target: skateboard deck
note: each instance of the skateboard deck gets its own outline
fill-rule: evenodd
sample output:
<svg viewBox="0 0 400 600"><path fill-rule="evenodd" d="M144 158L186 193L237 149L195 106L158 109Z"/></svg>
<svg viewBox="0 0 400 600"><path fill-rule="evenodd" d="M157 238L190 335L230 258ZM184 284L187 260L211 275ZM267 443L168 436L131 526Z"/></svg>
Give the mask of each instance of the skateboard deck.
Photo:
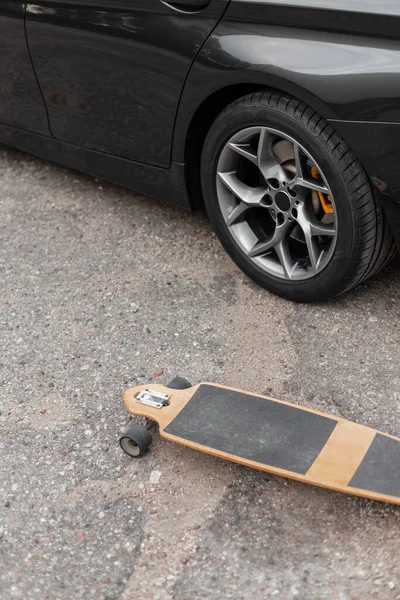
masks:
<svg viewBox="0 0 400 600"><path fill-rule="evenodd" d="M144 417L158 423L161 436L176 443L259 470L342 492L381 501L400 504L400 439L347 420L280 400L210 383L201 383L186 389L173 389L156 384L144 385L126 390L123 396L125 405L131 414Z"/></svg>

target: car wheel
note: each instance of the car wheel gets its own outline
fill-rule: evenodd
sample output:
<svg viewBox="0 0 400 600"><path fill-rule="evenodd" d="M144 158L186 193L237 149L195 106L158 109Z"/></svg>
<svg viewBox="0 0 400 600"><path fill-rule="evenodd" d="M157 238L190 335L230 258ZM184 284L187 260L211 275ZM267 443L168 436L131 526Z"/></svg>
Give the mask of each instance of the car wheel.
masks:
<svg viewBox="0 0 400 600"><path fill-rule="evenodd" d="M292 300L304 302L320 301L345 292L382 268L394 255L394 243L379 200L365 171L353 152L327 121L302 102L285 94L263 92L245 96L227 107L213 123L204 144L201 165L202 190L207 211L220 241L237 265L250 277L271 292Z"/></svg>

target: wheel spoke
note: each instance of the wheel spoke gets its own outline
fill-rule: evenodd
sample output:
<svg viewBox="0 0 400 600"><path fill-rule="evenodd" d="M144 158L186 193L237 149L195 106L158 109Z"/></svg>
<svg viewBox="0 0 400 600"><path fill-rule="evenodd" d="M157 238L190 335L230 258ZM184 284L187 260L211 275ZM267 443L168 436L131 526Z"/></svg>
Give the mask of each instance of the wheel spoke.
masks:
<svg viewBox="0 0 400 600"><path fill-rule="evenodd" d="M244 215L249 209L250 207L246 204L244 202L240 202L232 211L229 215L226 220L228 226L231 226L242 220Z"/></svg>
<svg viewBox="0 0 400 600"><path fill-rule="evenodd" d="M273 152L273 138L266 128L262 128L260 134L257 153L258 166L262 174L266 180L273 179L284 181L286 180L286 175L283 168L279 164L276 159Z"/></svg>
<svg viewBox="0 0 400 600"><path fill-rule="evenodd" d="M287 279L291 279L292 275L297 263L294 262L290 253L288 239L284 238L276 245L274 249L278 257L280 263L283 269L285 275Z"/></svg>
<svg viewBox="0 0 400 600"><path fill-rule="evenodd" d="M321 256L321 252L319 251L317 246L309 230L307 233L303 230L304 232L306 243L312 269L314 273L316 273Z"/></svg>
<svg viewBox="0 0 400 600"><path fill-rule="evenodd" d="M317 236L327 236L332 237L336 235L336 230L333 224L331 225L326 225L319 222L315 219L315 222L314 220L310 220L310 224L312 235Z"/></svg>
<svg viewBox="0 0 400 600"><path fill-rule="evenodd" d="M294 154L296 170L296 175L293 181L290 183L290 187L296 186L300 186L314 191L321 192L326 194L330 194L330 190L328 189L326 185L321 185L317 183L317 180L310 180L306 178L307 171L306 158L302 152L300 147L297 143L293 143Z"/></svg>
<svg viewBox="0 0 400 600"><path fill-rule="evenodd" d="M301 153L300 148L298 144L294 143L293 145L295 161L296 173L296 178L303 178L303 162Z"/></svg>
<svg viewBox="0 0 400 600"><path fill-rule="evenodd" d="M297 221L303 231L312 269L315 274L318 270L318 267L324 251L318 247L318 243L314 239L315 236L320 235L324 235L327 233L321 233L319 232L328 230L330 232L335 229L328 226L324 227L319 225L315 218L306 212L308 212L304 205L298 207Z"/></svg>
<svg viewBox="0 0 400 600"><path fill-rule="evenodd" d="M276 225L274 232L271 238L266 242L258 242L253 246L248 254L252 258L263 255L273 248L278 244L284 239L286 233L290 227L290 222L286 221L281 225Z"/></svg>
<svg viewBox="0 0 400 600"><path fill-rule="evenodd" d="M302 228L304 233L304 226L309 228L312 236L325 236L332 237L336 235L336 229L334 224L325 224L317 220L314 214L307 206L303 204L297 207L297 211L298 215L297 220L299 224Z"/></svg>
<svg viewBox="0 0 400 600"><path fill-rule="evenodd" d="M238 144L230 142L229 145L230 148L242 156L246 158L256 165L258 165L257 155L252 151L250 144Z"/></svg>
<svg viewBox="0 0 400 600"><path fill-rule="evenodd" d="M296 176L293 181L289 183L290 188L297 186L303 187L309 189L313 191L321 192L325 194L330 194L330 190L326 187L328 186L318 184L316 181L310 181L300 176L301 177Z"/></svg>
<svg viewBox="0 0 400 600"><path fill-rule="evenodd" d="M262 199L267 192L267 187L252 188L240 181L236 175L236 172L230 172L226 173L218 172L218 176L228 189L240 200L246 204L251 205L259 205Z"/></svg>

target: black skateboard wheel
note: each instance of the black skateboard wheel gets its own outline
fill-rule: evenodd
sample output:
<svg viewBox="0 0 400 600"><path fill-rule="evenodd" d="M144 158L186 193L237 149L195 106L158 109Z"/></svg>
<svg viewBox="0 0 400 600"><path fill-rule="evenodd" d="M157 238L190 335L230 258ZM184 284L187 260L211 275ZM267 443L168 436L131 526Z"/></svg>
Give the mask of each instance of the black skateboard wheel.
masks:
<svg viewBox="0 0 400 600"><path fill-rule="evenodd" d="M120 439L120 444L121 448L125 453L134 458L140 458L146 453L152 441L152 436L147 428L137 425L131 425Z"/></svg>
<svg viewBox="0 0 400 600"><path fill-rule="evenodd" d="M189 381L184 378L177 376L166 386L172 389L187 389L192 387L192 385Z"/></svg>

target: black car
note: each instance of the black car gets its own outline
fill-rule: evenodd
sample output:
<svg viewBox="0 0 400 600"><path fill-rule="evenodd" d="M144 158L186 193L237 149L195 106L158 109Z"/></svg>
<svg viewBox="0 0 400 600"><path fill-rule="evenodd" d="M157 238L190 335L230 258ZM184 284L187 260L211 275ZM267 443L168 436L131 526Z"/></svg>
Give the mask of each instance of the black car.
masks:
<svg viewBox="0 0 400 600"><path fill-rule="evenodd" d="M297 301L317 301L345 292L383 268L392 258L400 241L400 4L397 0L197 0L38 0L31 4L21 0L0 0L0 142L186 207L205 206L217 234L229 254L245 273L272 292Z"/></svg>

